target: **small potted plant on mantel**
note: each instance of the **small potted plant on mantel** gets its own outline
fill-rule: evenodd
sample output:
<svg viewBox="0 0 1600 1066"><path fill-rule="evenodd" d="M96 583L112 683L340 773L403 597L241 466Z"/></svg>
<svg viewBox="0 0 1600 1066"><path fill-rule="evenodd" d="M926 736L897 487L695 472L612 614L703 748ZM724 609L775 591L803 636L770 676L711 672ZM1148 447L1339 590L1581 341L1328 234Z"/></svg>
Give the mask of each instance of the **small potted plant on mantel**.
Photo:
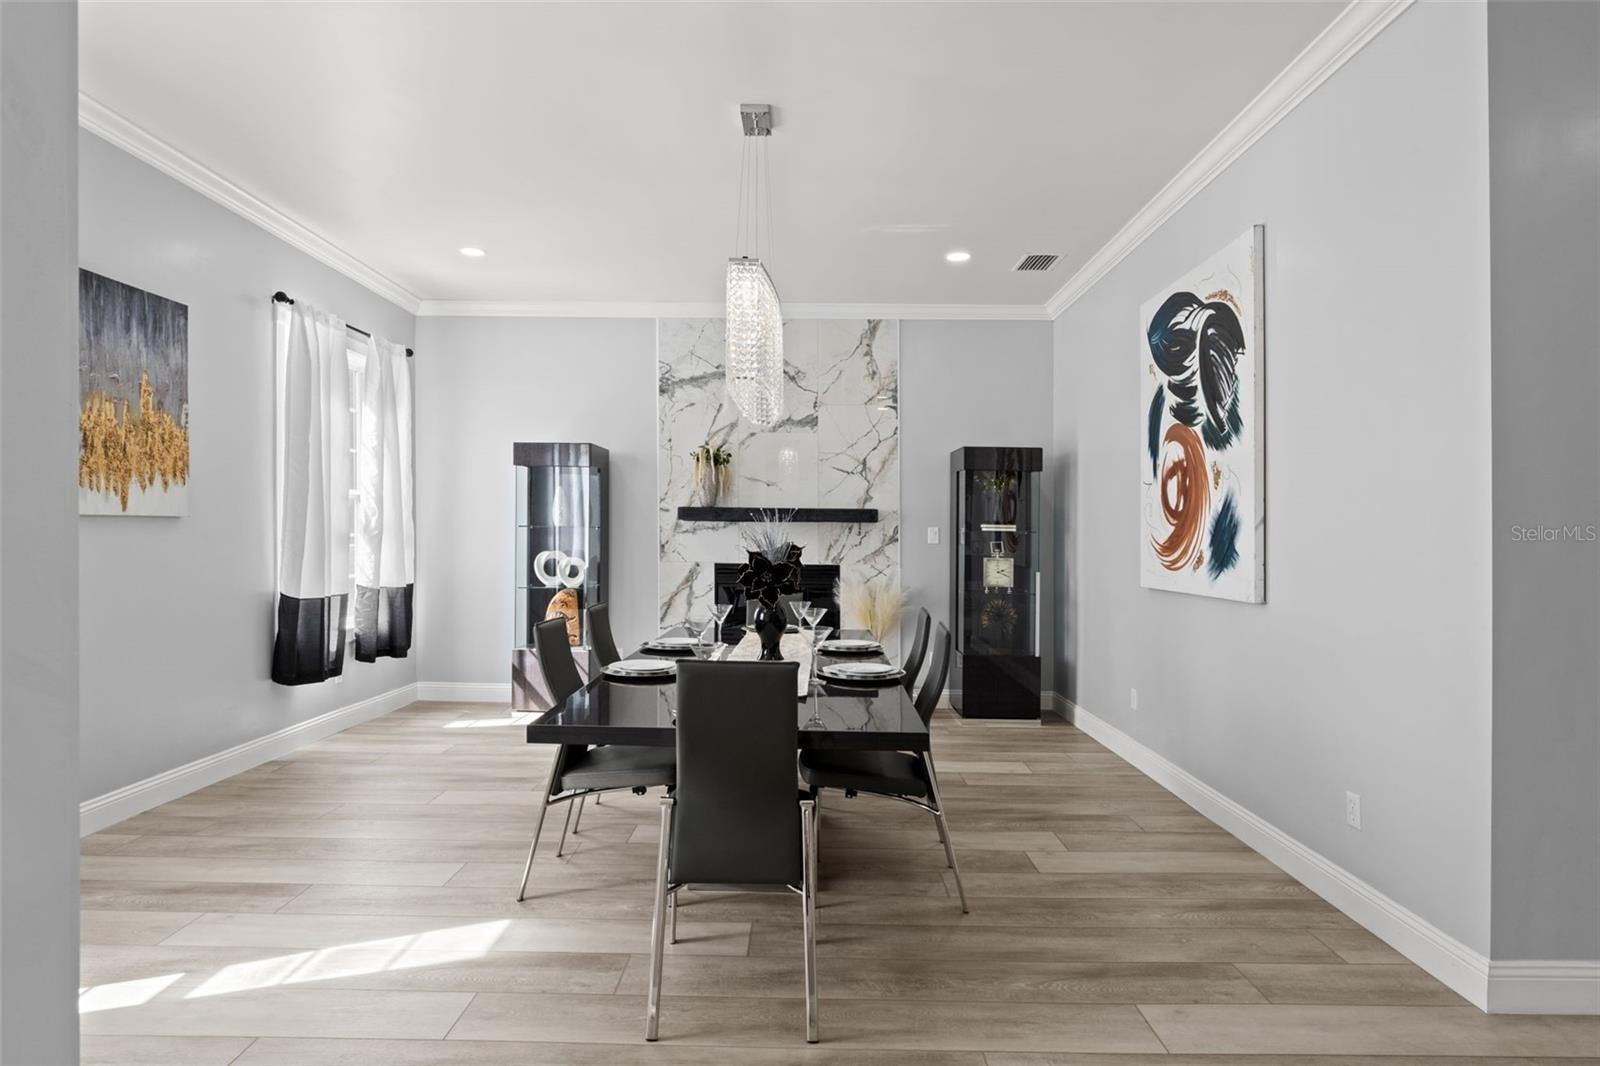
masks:
<svg viewBox="0 0 1600 1066"><path fill-rule="evenodd" d="M738 575L737 582L747 593L747 623L756 631L761 643L760 660L781 661L781 640L787 628L787 620L782 609L781 596L799 593L802 547L792 543L787 515L761 510L759 519L746 524L741 535L749 559Z"/></svg>
<svg viewBox="0 0 1600 1066"><path fill-rule="evenodd" d="M709 440L692 451L694 467L693 478L693 496L700 506L716 507L719 501L731 495L731 450L720 444L714 444Z"/></svg>

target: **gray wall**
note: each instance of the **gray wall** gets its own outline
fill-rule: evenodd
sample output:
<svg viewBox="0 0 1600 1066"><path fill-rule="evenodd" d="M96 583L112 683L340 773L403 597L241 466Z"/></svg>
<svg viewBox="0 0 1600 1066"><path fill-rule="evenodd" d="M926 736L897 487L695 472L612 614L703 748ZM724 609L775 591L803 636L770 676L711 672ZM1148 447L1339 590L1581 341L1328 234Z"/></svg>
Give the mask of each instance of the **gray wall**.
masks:
<svg viewBox="0 0 1600 1066"><path fill-rule="evenodd" d="M1493 956L1497 959L1600 959L1600 549L1591 532L1600 524L1600 422L1600 153L1600 5L1538 2L1488 5L1488 66L1492 241L1494 645ZM1543 540L1525 530L1536 527L1579 527L1579 539Z"/></svg>
<svg viewBox="0 0 1600 1066"><path fill-rule="evenodd" d="M902 583L911 595L904 640L909 641L916 606L926 607L935 621L951 625L949 598L950 553L949 498L949 452L967 445L1038 446L1046 451L1046 493L1052 492L1052 324L1041 321L905 321L901 324L901 387ZM1053 648L1054 612L1045 612L1041 647ZM1051 688L1054 661L1047 653L1043 667L1045 688ZM927 527L940 527L940 544L927 544ZM1051 569L1044 574L1044 588L1051 588L1056 577ZM1049 529L1045 529L1045 544L1052 543Z"/></svg>
<svg viewBox="0 0 1600 1066"><path fill-rule="evenodd" d="M512 543L510 443L517 440L591 440L612 450L613 623L623 644L654 631L656 612L656 361L654 321L643 319L425 318L418 321L418 349L431 355L418 366L419 679L428 682L509 683ZM902 579L937 618L946 618L948 544L925 545L926 526L946 526L948 452L966 443L1051 444L1049 323L902 322ZM1002 384L984 388L988 374Z"/></svg>
<svg viewBox="0 0 1600 1066"><path fill-rule="evenodd" d="M620 643L637 642L654 631L656 611L656 381L654 320L640 319L423 318L418 323L419 358L417 384L419 679L431 682L505 683L509 694L512 621L513 507L511 446L514 441L588 441L608 447L612 458L610 487L613 625Z"/></svg>
<svg viewBox="0 0 1600 1066"><path fill-rule="evenodd" d="M1481 953L1489 948L1490 603L1489 236L1484 8L1477 4L1413 6L1056 321L1057 446L1067 551L1060 669L1075 701ZM1256 222L1266 224L1266 604L1259 607L1139 588L1138 559L1140 403L1138 306L1159 288ZM1364 829L1344 825L1345 790L1362 795Z"/></svg>
<svg viewBox="0 0 1600 1066"><path fill-rule="evenodd" d="M190 516L182 518L85 517L78 520L81 588L82 798L95 796L416 680L413 659L364 664L347 657L345 676L337 683L288 688L270 683L274 588L272 292L281 289L400 343L412 344L412 316L206 198L86 132L80 135L80 263L88 269L186 304L189 309L191 432Z"/></svg>
<svg viewBox="0 0 1600 1066"><path fill-rule="evenodd" d="M0 294L0 658L0 1060L8 1064L78 1062L76 999L78 910L77 841L78 681L77 677L76 406L76 4L0 4Z"/></svg>

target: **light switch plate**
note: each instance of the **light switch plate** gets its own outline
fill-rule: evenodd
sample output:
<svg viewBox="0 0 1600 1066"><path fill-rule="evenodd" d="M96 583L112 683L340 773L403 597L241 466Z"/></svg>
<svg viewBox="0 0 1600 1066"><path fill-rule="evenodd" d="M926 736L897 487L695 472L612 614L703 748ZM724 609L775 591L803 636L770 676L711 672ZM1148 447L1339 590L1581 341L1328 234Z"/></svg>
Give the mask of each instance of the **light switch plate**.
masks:
<svg viewBox="0 0 1600 1066"><path fill-rule="evenodd" d="M940 528L936 526L927 527L927 543L931 545L936 545L940 543Z"/></svg>

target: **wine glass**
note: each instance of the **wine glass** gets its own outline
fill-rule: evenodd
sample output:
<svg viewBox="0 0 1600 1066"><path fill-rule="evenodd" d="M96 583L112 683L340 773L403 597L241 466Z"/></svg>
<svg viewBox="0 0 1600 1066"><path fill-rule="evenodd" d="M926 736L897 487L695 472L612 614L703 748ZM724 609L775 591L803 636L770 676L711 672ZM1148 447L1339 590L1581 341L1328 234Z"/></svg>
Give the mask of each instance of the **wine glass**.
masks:
<svg viewBox="0 0 1600 1066"><path fill-rule="evenodd" d="M805 618L806 614L811 606L810 601L795 599L788 601L788 605L795 618L796 624L802 626L806 625Z"/></svg>
<svg viewBox="0 0 1600 1066"><path fill-rule="evenodd" d="M816 617L810 618L810 627L812 636L811 674L810 691L815 692L820 691L820 686L817 680L817 667L820 656L819 644L832 632L831 627L819 625L822 613L819 609Z"/></svg>
<svg viewBox="0 0 1600 1066"><path fill-rule="evenodd" d="M721 636L727 619L731 613L734 604L730 601L713 603L711 608L716 627L716 642L721 643Z"/></svg>
<svg viewBox="0 0 1600 1066"><path fill-rule="evenodd" d="M826 609L819 605L814 607L808 602L800 613L801 617L801 624L811 632L812 667L812 680L815 681L816 671L816 662L819 651L818 644L832 630L827 627L818 628L819 624L827 614Z"/></svg>
<svg viewBox="0 0 1600 1066"><path fill-rule="evenodd" d="M695 642L690 648L697 659L706 659L713 656L719 643L720 621L714 614L703 623L691 623L691 632ZM724 618L727 612L723 612Z"/></svg>

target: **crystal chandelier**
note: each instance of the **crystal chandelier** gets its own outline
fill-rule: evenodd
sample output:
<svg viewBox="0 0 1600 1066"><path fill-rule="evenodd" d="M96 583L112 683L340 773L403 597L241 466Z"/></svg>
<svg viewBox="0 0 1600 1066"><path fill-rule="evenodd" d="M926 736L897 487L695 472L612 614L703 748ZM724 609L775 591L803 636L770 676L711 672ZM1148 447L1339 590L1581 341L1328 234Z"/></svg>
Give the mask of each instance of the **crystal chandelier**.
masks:
<svg viewBox="0 0 1600 1066"><path fill-rule="evenodd" d="M726 374L728 394L746 421L759 429L771 429L784 418L783 327L779 298L768 271L759 257L743 253L756 251L758 220L764 216L757 209L757 199L765 199L767 245L770 256L771 241L769 175L765 147L772 128L770 105L741 105L741 118L746 138L741 173L739 212L735 241L739 255L728 260L726 282Z"/></svg>

